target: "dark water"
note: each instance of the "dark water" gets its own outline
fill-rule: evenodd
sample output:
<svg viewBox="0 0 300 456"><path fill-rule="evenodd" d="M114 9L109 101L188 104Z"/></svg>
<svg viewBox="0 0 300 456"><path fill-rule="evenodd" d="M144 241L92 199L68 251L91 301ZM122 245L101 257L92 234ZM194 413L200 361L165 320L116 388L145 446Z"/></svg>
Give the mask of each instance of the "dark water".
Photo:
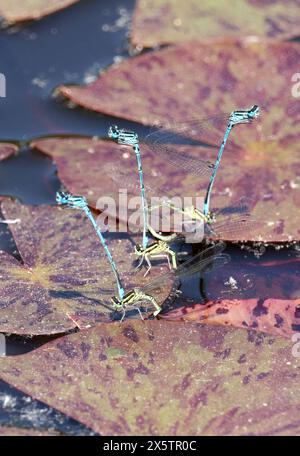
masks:
<svg viewBox="0 0 300 456"><path fill-rule="evenodd" d="M0 140L13 140L22 147L18 155L0 163L0 195L7 195L17 198L25 204L54 204L56 191L60 185L55 168L50 159L36 151L30 150L27 142L39 136L76 134L106 136L107 130L113 119L79 109L70 109L52 96L56 85L88 82L102 69L122 57L128 57L132 54L127 41L129 21L135 0L86 0L63 11L48 17L38 22L0 31L0 72L6 75L8 97L0 99L1 120L0 125ZM242 292L244 297L273 297L292 298L300 295L299 277L300 271L299 251L296 246L270 246L266 248L260 246L244 245L242 252L240 246L231 246L227 249L233 259L228 274L252 277L253 286ZM75 421L16 390L0 381L0 425L55 430L65 434L90 434L90 430ZM190 297L202 296L203 300L213 298L218 291L209 285L212 275L207 274L204 281L196 278L183 284L183 292ZM8 337L7 356L15 356L28 352L47 342L50 338L34 338ZM0 248L18 257L18 252L7 227L0 224ZM122 126L134 128L138 133L143 132L143 127L124 121L117 122ZM220 284L224 278L219 270ZM258 291L256 284L260 278Z"/></svg>

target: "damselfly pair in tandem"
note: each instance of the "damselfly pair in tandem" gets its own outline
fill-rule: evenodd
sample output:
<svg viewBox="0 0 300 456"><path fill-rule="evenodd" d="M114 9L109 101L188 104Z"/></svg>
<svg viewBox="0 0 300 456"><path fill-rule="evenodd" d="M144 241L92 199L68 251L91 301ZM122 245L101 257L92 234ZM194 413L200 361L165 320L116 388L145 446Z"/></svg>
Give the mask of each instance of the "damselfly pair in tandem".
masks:
<svg viewBox="0 0 300 456"><path fill-rule="evenodd" d="M122 144L132 146L137 158L140 191L141 191L143 215L143 238L142 245L136 246L135 251L141 258L140 266L145 258L148 264L148 273L151 268L150 256L161 254L166 254L171 269L169 273L143 288L136 287L126 293L119 274L118 270L104 237L93 216L84 197L72 195L64 191L57 193L57 201L60 205L84 211L94 228L104 249L117 285L118 295L111 298L112 307L116 310L122 312L122 319L124 318L127 309L136 308L142 317L141 308L142 303L150 303L155 308L153 315L157 315L161 310L161 306L149 291L164 286L165 280L170 280L170 277L178 278L198 272L204 272L208 266L226 264L229 260L228 256L219 254L225 249L224 243L220 243L203 251L178 267L175 252L169 247L169 242L175 240L173 235L169 238L164 238L149 226L148 213L154 209L147 205L139 143L137 134L113 127L109 131L109 136ZM210 226L215 219L209 209L210 198L220 161L231 130L236 124L249 123L259 115L259 110L258 106L253 106L249 111L234 111L229 117L227 128L214 166L209 163L199 159L191 159L187 155L173 151L173 147L159 140L160 135L167 140L175 133L184 137L194 134L197 126L201 130L204 124L194 121L183 124L178 128L158 129L155 133L151 133L147 138L152 144L152 149L160 154L165 154L167 159L178 166L189 169L198 175L211 173L210 179L205 198L203 212L189 208L188 213L201 220ZM155 242L149 246L148 230L156 238ZM173 271L171 267L170 256L172 261ZM176 211L177 207L171 207ZM165 204L170 206L169 201Z"/></svg>
<svg viewBox="0 0 300 456"><path fill-rule="evenodd" d="M118 272L117 266L110 252L105 239L98 227L91 211L88 206L85 198L81 196L75 196L65 191L58 191L56 197L57 203L62 206L67 208L80 210L84 212L90 221L101 242L110 265L114 276L117 290L117 295L111 297L111 302L102 304L110 305L112 309L122 314L121 321L123 321L127 311L136 310L143 320L143 312L148 311L149 305L151 306L153 316L157 316L162 311L162 305L155 296L172 283L172 292L170 292L170 296L176 297L181 279L197 274L204 274L214 268L223 266L230 261L230 256L223 253L226 247L226 243L220 242L205 249L180 265L175 269L170 270L168 273L161 275L142 288L138 285L130 290L126 291ZM101 306L101 297L99 297L99 303Z"/></svg>
<svg viewBox="0 0 300 456"><path fill-rule="evenodd" d="M182 201L185 197L181 195L174 189L168 190L167 195L162 197L158 195L159 189L144 183L144 171L142 165L139 137L136 133L115 127L110 127L108 135L122 145L131 146L135 153L137 161L139 184L131 173L111 163L104 165L103 171L110 176L115 186L120 186L130 192L134 188L139 188L141 199L141 208L143 223L142 229L143 233L142 244L136 246L135 253L148 264L148 273L151 267L150 258L156 255L165 255L168 261L172 260L173 267L176 267L176 260L174 251L168 243L176 240L177 234L166 235L162 232L170 231L185 235L186 242L201 242L206 237L221 238L227 234L241 236L243 232L251 232L259 228L259 224L250 217L250 199L246 204L244 199L234 203L224 211L224 207L214 212L210 212L210 199L220 162L231 131L235 125L250 123L259 116L260 108L256 105L248 110L234 111L228 116L221 115L200 121L196 119L178 124L170 124L165 127L155 127L155 130L142 139L143 144L166 161L182 169L199 177L210 176L202 207L192 205L188 206L174 203L174 198L179 197ZM223 124L227 124L224 136L214 165L206 160L188 154L177 148L181 139L190 144L190 137L193 144L196 140L204 142L205 138L210 138L218 132ZM182 218L175 217L176 221L170 230L164 228L170 225L170 213L162 215L162 210L167 208L173 211L172 216L180 214ZM159 204L149 204L146 196L159 196ZM149 244L149 233L155 240ZM225 213L229 214L228 219L221 216ZM128 222L129 230L133 228Z"/></svg>

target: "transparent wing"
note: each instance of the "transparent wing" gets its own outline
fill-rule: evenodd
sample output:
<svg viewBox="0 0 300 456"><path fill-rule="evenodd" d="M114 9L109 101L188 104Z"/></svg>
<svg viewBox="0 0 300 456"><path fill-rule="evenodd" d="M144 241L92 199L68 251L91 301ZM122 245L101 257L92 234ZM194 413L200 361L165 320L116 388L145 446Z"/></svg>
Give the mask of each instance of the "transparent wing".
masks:
<svg viewBox="0 0 300 456"><path fill-rule="evenodd" d="M155 152L162 156L170 163L177 167L179 166L186 171L190 173L195 174L199 176L210 176L214 168L214 164L206 160L199 158L193 156L186 152L176 150L176 146L160 143L159 141L155 136L151 136L145 140L150 149Z"/></svg>
<svg viewBox="0 0 300 456"><path fill-rule="evenodd" d="M158 188L155 190L145 183L145 190L147 201L149 208L149 225L157 232L181 232L181 229L183 217L180 208L180 203L182 203L182 198L174 191L169 193L163 190L158 182ZM104 166L103 170L112 179L112 185L117 192L121 188L126 188L128 197L132 196L136 197L140 197L140 186L137 174L136 172L129 173L113 164L109 163ZM135 216L128 219L128 227L133 232L142 231L142 202L140 199L140 208L135 211ZM173 209L177 207L176 202L177 200L179 210ZM122 216L123 211L121 211L121 222Z"/></svg>
<svg viewBox="0 0 300 456"><path fill-rule="evenodd" d="M211 235L215 239L224 239L228 240L233 239L239 239L244 236L245 240L249 234L259 229L260 224L248 214L242 217L230 218L228 220L221 222L215 222L205 226L205 230L207 235Z"/></svg>
<svg viewBox="0 0 300 456"><path fill-rule="evenodd" d="M150 291L164 289L166 285L173 281L183 279L199 272L207 272L217 267L222 267L230 261L230 256L226 254L222 254L226 246L225 242L220 242L203 250L188 260L181 264L178 268L167 273L152 281L142 289L147 293L152 293Z"/></svg>
<svg viewBox="0 0 300 456"><path fill-rule="evenodd" d="M151 150L158 154L174 165L180 167L188 172L202 176L210 175L214 169L214 165L208 161L202 159L191 155L187 152L177 150L174 146L179 144L192 146L213 144L213 147L217 149L220 146L227 127L229 117L228 114L222 114L204 119L200 119L196 117L181 123L170 123L163 126L156 126L152 128L150 133L142 140L149 146Z"/></svg>
<svg viewBox="0 0 300 456"><path fill-rule="evenodd" d="M112 163L109 163L104 165L103 169L104 173L108 175L112 181L113 185L116 189L123 188L127 189L129 195L131 194L135 196L140 194L140 186L138 174L137 170L135 169L130 172L119 167ZM145 191L147 196L155 196L159 190L155 190L146 183L144 183Z"/></svg>
<svg viewBox="0 0 300 456"><path fill-rule="evenodd" d="M158 144L162 143L169 144L210 145L218 148L222 139L228 124L229 118L228 114L221 113L221 114L202 119L201 115L191 118L183 122L170 122L153 126L150 132L146 137L146 142L150 144Z"/></svg>
<svg viewBox="0 0 300 456"><path fill-rule="evenodd" d="M250 198L243 197L229 206L213 211L215 218L215 220L209 224L206 224L206 234L211 236L215 239L224 239L228 240L233 239L241 239L241 237L247 238L249 234L256 232L260 229L261 225L260 221L257 220L250 214L252 202Z"/></svg>
<svg viewBox="0 0 300 456"><path fill-rule="evenodd" d="M218 208L211 211L215 215L216 219L224 217L227 217L236 214L240 215L250 213L252 207L254 203L252 199L248 197L242 197L237 200L233 202L228 206L222 207L224 208Z"/></svg>

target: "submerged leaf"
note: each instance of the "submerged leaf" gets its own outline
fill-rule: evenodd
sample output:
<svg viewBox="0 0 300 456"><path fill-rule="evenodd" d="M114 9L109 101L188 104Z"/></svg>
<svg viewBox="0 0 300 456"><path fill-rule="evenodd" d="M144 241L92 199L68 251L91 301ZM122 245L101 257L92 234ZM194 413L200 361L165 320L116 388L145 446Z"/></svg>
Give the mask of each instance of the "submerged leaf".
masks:
<svg viewBox="0 0 300 456"><path fill-rule="evenodd" d="M6 219L20 219L20 223L9 226L24 264L7 253L0 251L0 331L18 334L51 334L60 333L78 327L87 327L98 321L110 321L116 317L110 305L110 297L116 293L113 277L106 256L92 227L84 215L76 211L45 206L39 207L26 206L6 200L2 205L2 211ZM148 282L143 276L144 271L133 273L132 261L134 260L133 245L129 239L116 237L108 241L112 252L128 291L135 285L142 286ZM156 296L158 301L162 303L168 296L171 289L167 287ZM151 280L156 273L160 275L162 271L161 267L154 268Z"/></svg>
<svg viewBox="0 0 300 456"><path fill-rule="evenodd" d="M67 7L79 1L80 0L51 0L51 2L48 0L24 0L20 1L4 0L0 0L0 16L5 19L9 24L29 20L36 20L42 17L50 14Z"/></svg>
<svg viewBox="0 0 300 456"><path fill-rule="evenodd" d="M248 36L261 36L287 38L299 36L300 6L299 0L279 0L275 1L265 0L239 0L235 1L219 0L189 0L185 1L179 0L138 0L135 12L131 37L134 44L141 46L150 47L162 44L177 43L194 39L203 39L217 37L233 37L238 38Z"/></svg>
<svg viewBox="0 0 300 456"><path fill-rule="evenodd" d="M100 324L92 329L58 339L28 354L0 359L0 377L17 388L69 415L102 435L232 435L275 434L297 432L299 428L300 395L299 388L299 361L292 353L292 342L280 337L274 338L249 331L161 321L134 322L122 324Z"/></svg>
<svg viewBox="0 0 300 456"><path fill-rule="evenodd" d="M205 281L200 282L197 288L199 292L196 298L190 302L188 300L176 302L165 310L161 317L170 320L183 320L209 324L217 324L245 328L274 335L278 335L290 338L295 333L300 332L300 289L299 285L300 271L300 259L294 250L283 250L284 258L281 257L279 251L274 252L270 247L261 257L254 260L242 250L238 250L236 258L233 250L230 251L232 260L225 268L215 271L213 276L207 276Z"/></svg>

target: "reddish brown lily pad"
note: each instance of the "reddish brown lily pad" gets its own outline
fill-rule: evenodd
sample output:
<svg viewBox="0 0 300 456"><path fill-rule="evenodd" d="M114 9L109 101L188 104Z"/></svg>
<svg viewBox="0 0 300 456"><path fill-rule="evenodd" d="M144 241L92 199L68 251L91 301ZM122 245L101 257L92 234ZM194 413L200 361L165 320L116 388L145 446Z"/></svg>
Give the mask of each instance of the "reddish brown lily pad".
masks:
<svg viewBox="0 0 300 456"><path fill-rule="evenodd" d="M73 193L83 195L88 199L90 205L94 208L98 207L97 202L100 197L107 196L112 196L119 207L119 190L123 188L128 190L128 196L139 196L139 185L135 155L130 148L108 141L86 138L71 137L67 138L52 138L39 139L32 142L30 146L48 155L53 159L58 169L58 176L66 188ZM192 186L190 176L185 172L172 166L143 145L142 150L142 158L147 196L161 196L165 189L176 188L179 194L183 193L188 196L193 196L193 192L203 191L207 183L209 174L201 179L194 177ZM183 147L177 146L178 151L185 151L197 158L208 160L209 151L205 147ZM121 170L121 174L115 180L115 174ZM152 191L147 194L150 187Z"/></svg>
<svg viewBox="0 0 300 456"><path fill-rule="evenodd" d="M203 39L217 37L232 37L251 36L287 38L299 36L300 4L298 0L279 0L275 1L265 0L241 0L234 2L215 0L188 0L184 2L180 0L138 0L134 16L131 38L134 44L147 47L151 47L160 44L178 43L194 39Z"/></svg>
<svg viewBox="0 0 300 456"><path fill-rule="evenodd" d="M59 433L47 431L41 431L33 429L29 429L12 427L0 427L0 436L57 436L60 434Z"/></svg>
<svg viewBox="0 0 300 456"><path fill-rule="evenodd" d="M190 324L153 321L144 322L137 321L123 324L101 324L89 330L61 338L23 356L0 358L0 377L21 390L78 420L102 435L237 435L290 433L299 429L300 396L299 387L299 359L292 355L293 342L280 337L275 338L247 331Z"/></svg>
<svg viewBox="0 0 300 456"><path fill-rule="evenodd" d="M272 232L271 236L262 235L264 240L281 241L298 240L300 236L297 216L299 204L299 128L300 115L297 98L293 98L293 87L292 76L299 71L297 65L300 58L300 43L292 43L237 42L207 44L195 42L151 53L127 61L104 72L97 81L85 87L61 87L59 91L75 102L93 110L147 124L158 122L163 123L168 120L181 121L193 117L204 117L257 103L265 108L260 119L253 126L238 126L232 134L237 148L226 150L214 190L212 205L220 208L241 196L251 196L254 202L252 208L253 217L267 223ZM194 190L193 183L189 181L189 188ZM270 74L274 76L270 85ZM219 131L219 144L222 136Z"/></svg>
<svg viewBox="0 0 300 456"><path fill-rule="evenodd" d="M58 167L58 175L63 184L71 193L85 196L93 208L96 208L98 198L105 195L111 195L111 191L112 181L102 170L105 164L112 161L116 163L122 159L122 150L118 144L107 141L76 137L78 138L53 138L39 139L32 142L31 146L50 156Z"/></svg>
<svg viewBox="0 0 300 456"><path fill-rule="evenodd" d="M299 285L300 269L299 257L294 256L280 260L279 253L269 261L265 259L265 255L255 261L251 261L251 257L243 259L243 254L240 250L237 263L232 257L232 262L222 269L215 270L211 276L206 276L205 281L201 286L201 295L193 302L177 302L176 307L161 315L161 317L170 320L183 320L211 324L217 324L245 328L274 335L291 338L293 334L300 331L300 289ZM200 299L205 296L205 302Z"/></svg>
<svg viewBox="0 0 300 456"><path fill-rule="evenodd" d="M35 20L39 19L44 16L48 15L57 11L65 8L79 1L80 0L51 0L51 3L47 0L24 0L20 1L14 0L15 1L7 0L0 0L0 16L6 20L9 24L29 20Z"/></svg>
<svg viewBox="0 0 300 456"><path fill-rule="evenodd" d="M299 192L297 180L298 158L297 153L286 154L280 149L265 156L262 152L251 151L247 154L235 147L235 154L225 154L216 183L211 204L214 209L233 205L240 196L251 197L250 212L259 223L257 229L252 225L247 231L224 229L222 240L243 241L263 240L268 241L282 241L300 238L299 225L297 216L290 216L290 211L297 215L297 196ZM85 195L92 206L101 208L97 203L98 197L111 196L119 208L120 189L128 189L128 197L139 196L138 179L134 154L129 149L107 141L76 138L49 138L33 141L32 146L51 156L57 165L59 178L71 192ZM209 178L204 176L200 178L171 165L157 154L153 154L147 147L142 146L142 155L147 197L161 197L172 193L186 197L204 197ZM190 155L206 160L213 160L216 151L198 146L180 146L180 151L184 150ZM114 180L110 176L121 169L123 177ZM269 167L273 167L273 173L268 172ZM285 184L285 192L279 187ZM225 216L221 221L227 221Z"/></svg>
<svg viewBox="0 0 300 456"><path fill-rule="evenodd" d="M282 138L285 133L293 133L299 114L297 99L292 96L292 76L299 72L298 64L300 53L300 44L296 42L281 43L277 42L257 42L252 40L238 41L229 40L225 43L213 42L209 44L195 41L149 53L124 61L107 69L96 81L85 86L60 86L59 92L77 104L95 111L150 125L156 122L163 124L168 120L180 122L197 117L206 118L221 112L229 113L234 109L249 107L255 103L267 109L263 133L273 134L277 138ZM270 85L270 74L274 76ZM267 136L264 141L271 139Z"/></svg>
<svg viewBox="0 0 300 456"><path fill-rule="evenodd" d="M18 148L17 146L11 143L0 143L0 161L4 160L17 152Z"/></svg>
<svg viewBox="0 0 300 456"><path fill-rule="evenodd" d="M78 327L87 327L98 321L111 321L114 317L110 303L110 297L116 293L113 276L102 248L93 229L84 215L76 211L45 206L39 207L25 206L6 200L2 205L2 212L7 219L20 219L20 223L9 226L24 264L5 252L0 252L0 332L31 335L60 333ZM144 270L134 274L132 263L134 259L133 245L129 239L110 239L110 247L125 283L126 288L131 289L134 284L142 286L150 280L143 277ZM159 290L157 298L159 302L164 301L171 290L166 286L164 290ZM162 272L161 267L154 268L151 279Z"/></svg>
<svg viewBox="0 0 300 456"><path fill-rule="evenodd" d="M254 299L232 300L221 300L217 302L208 302L206 305L200 304L178 308L161 317L168 320L180 320L197 322L209 324L229 325L242 328L250 328L257 331L265 332L269 334L278 335L290 338L293 333L300 331L300 299L291 300L277 299L272 298L268 299Z"/></svg>

